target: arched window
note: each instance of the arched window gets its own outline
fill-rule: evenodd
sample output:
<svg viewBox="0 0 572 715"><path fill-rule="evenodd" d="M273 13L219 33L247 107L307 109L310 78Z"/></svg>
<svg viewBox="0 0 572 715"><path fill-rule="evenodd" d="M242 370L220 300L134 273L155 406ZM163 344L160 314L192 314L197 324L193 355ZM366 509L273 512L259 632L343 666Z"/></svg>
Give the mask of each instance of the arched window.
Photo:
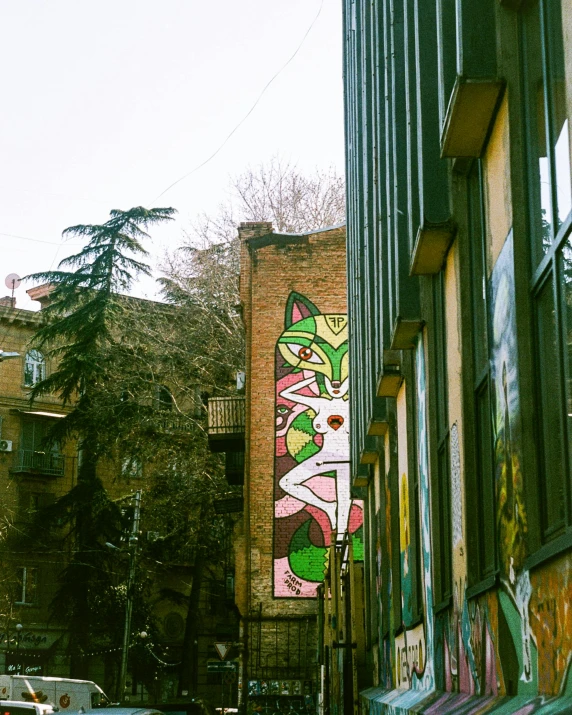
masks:
<svg viewBox="0 0 572 715"><path fill-rule="evenodd" d="M27 352L25 357L24 374L24 384L29 387L33 386L45 378L46 374L46 364L44 356L40 351L33 349Z"/></svg>
<svg viewBox="0 0 572 715"><path fill-rule="evenodd" d="M167 387L163 385L159 385L156 389L156 405L157 409L168 411L173 410L173 398L171 393Z"/></svg>

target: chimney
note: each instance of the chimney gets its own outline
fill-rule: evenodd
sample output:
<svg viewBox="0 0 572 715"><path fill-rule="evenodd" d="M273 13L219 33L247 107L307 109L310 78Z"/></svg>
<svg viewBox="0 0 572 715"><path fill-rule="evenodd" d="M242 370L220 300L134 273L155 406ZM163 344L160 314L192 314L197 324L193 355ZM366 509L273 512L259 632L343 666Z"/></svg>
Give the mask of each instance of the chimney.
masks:
<svg viewBox="0 0 572 715"><path fill-rule="evenodd" d="M43 309L45 307L50 303L50 294L54 288L51 284L47 283L29 289L26 291L29 296L31 300L38 301Z"/></svg>
<svg viewBox="0 0 572 715"><path fill-rule="evenodd" d="M273 232L272 222L260 222L251 221L247 222L241 222L238 229L239 236L242 242L255 237L265 236Z"/></svg>

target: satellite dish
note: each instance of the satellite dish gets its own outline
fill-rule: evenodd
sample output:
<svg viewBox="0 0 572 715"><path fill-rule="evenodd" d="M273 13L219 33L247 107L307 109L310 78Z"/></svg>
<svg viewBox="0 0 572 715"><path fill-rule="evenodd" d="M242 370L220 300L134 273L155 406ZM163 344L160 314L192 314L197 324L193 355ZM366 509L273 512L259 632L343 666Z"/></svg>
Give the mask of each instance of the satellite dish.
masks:
<svg viewBox="0 0 572 715"><path fill-rule="evenodd" d="M10 273L5 279L5 283L6 287L12 290L12 291L19 287L21 283L21 278L15 273Z"/></svg>

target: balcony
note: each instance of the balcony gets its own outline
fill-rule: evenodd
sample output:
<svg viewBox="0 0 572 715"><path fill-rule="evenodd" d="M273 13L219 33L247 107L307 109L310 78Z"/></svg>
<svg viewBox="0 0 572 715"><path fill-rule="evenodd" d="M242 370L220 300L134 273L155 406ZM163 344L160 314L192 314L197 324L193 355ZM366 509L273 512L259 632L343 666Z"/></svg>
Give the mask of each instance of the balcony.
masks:
<svg viewBox="0 0 572 715"><path fill-rule="evenodd" d="M172 414L168 413L158 419L154 420L153 425L158 431L166 433L185 433L189 432L192 423L190 418L186 415Z"/></svg>
<svg viewBox="0 0 572 715"><path fill-rule="evenodd" d="M245 396L238 395L229 397L210 398L208 402L208 436L210 449L214 452L239 452L244 450L245 421Z"/></svg>
<svg viewBox="0 0 572 715"><path fill-rule="evenodd" d="M57 452L48 452L29 450L18 450L15 454L15 463L11 472L47 476L53 476L58 477L64 475L64 455Z"/></svg>

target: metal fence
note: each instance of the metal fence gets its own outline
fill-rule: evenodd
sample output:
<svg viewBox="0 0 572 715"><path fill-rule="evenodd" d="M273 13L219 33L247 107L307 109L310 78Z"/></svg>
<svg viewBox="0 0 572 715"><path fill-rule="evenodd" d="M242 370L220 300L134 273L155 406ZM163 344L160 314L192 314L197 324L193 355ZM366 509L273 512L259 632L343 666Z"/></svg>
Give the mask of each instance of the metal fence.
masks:
<svg viewBox="0 0 572 715"><path fill-rule="evenodd" d="M64 455L57 452L46 452L30 450L17 450L15 462L13 469L14 472L36 472L44 475L57 476L63 476L64 472Z"/></svg>

